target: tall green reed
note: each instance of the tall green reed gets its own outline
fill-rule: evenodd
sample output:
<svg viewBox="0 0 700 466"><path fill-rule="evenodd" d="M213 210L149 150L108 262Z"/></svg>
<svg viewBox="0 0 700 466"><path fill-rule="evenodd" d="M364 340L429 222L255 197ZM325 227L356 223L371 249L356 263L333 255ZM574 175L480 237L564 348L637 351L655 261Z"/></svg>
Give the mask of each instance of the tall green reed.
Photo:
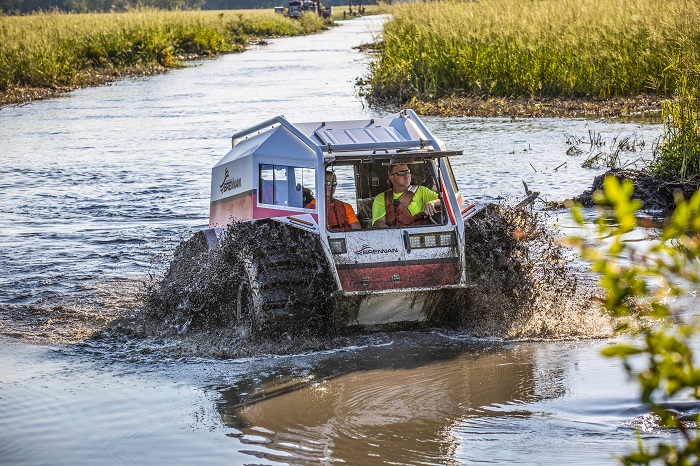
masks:
<svg viewBox="0 0 700 466"><path fill-rule="evenodd" d="M696 65L684 77L675 100L664 102L662 110L663 132L660 145L655 157L648 169L662 178L689 180L700 178L700 70Z"/></svg>
<svg viewBox="0 0 700 466"><path fill-rule="evenodd" d="M142 10L123 13L95 14L70 14L46 13L24 16L0 16L0 93L26 87L47 88L87 85L102 81L105 75L119 75L124 73L161 67L170 68L180 66L184 57L195 55L209 55L243 50L248 42L257 38L306 34L324 29L329 25L316 15L307 15L300 21L295 21L268 10L247 10L232 12L200 12Z"/></svg>
<svg viewBox="0 0 700 466"><path fill-rule="evenodd" d="M414 97L427 100L451 96L516 96L605 98L650 93L671 96L679 84L679 76L668 71L668 67L679 54L688 54L695 63L700 63L700 4L686 0L655 1L651 0L483 0L479 2L462 2L457 0L398 5L393 12L393 18L386 24L378 57L371 66L369 81L370 100L404 102Z"/></svg>

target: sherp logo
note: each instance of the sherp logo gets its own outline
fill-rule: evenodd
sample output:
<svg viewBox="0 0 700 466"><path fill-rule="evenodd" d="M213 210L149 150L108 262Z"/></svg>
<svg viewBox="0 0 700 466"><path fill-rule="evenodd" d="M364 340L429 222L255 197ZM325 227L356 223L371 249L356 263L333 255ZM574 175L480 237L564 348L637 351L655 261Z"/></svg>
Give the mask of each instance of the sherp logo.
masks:
<svg viewBox="0 0 700 466"><path fill-rule="evenodd" d="M361 249L355 251L355 255L377 254L394 253L399 253L398 249L394 248L382 249L376 249L369 245L364 245Z"/></svg>
<svg viewBox="0 0 700 466"><path fill-rule="evenodd" d="M222 194L232 189L241 187L241 178L237 178L229 179L229 173L228 169L225 169L224 178L220 186L220 190Z"/></svg>

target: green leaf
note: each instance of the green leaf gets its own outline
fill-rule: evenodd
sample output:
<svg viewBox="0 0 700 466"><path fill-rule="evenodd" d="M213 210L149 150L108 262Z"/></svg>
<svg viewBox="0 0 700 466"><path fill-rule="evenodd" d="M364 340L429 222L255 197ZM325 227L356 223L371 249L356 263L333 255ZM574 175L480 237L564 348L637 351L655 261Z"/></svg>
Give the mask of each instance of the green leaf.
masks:
<svg viewBox="0 0 700 466"><path fill-rule="evenodd" d="M643 350L637 347L630 345L620 344L616 344L607 347L602 350L601 354L606 357L627 357L633 355L640 354Z"/></svg>

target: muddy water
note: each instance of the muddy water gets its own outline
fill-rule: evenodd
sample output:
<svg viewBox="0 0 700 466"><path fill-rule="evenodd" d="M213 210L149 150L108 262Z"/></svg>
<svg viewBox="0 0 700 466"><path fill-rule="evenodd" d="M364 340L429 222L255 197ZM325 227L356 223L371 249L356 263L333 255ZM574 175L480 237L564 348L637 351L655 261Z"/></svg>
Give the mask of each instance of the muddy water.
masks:
<svg viewBox="0 0 700 466"><path fill-rule="evenodd" d="M365 59L351 47L369 41L380 30L378 18L361 18L318 36L272 40L269 45L154 77L126 80L106 87L77 91L64 97L0 110L0 327L0 423L0 464L327 464L467 464L475 462L539 464L612 464L614 454L634 448L632 424L645 412L618 364L598 356L606 340L559 341L555 327L550 341L530 342L470 338L466 332L438 330L355 335L326 350L228 360L201 359L169 340L145 340L123 336L115 340L82 342L109 319L138 312L143 282L162 272L176 244L207 224L210 168L228 150L231 133L280 113L293 121L362 118L383 114L367 108L355 97L354 80L365 72ZM452 148L466 152L452 163L466 197L484 202L520 196L523 180L551 201L581 193L601 170L580 168L588 153L614 151L614 140L632 135L642 141L636 151L621 154L627 161L649 156L661 126L651 123L545 119L527 120L458 118L425 120ZM673 433L652 428L645 436L653 440L672 437ZM566 215L554 213L551 222L568 231ZM588 309L578 309L570 317L584 322ZM587 142L595 137L606 143L595 147ZM580 337L600 335L583 330Z"/></svg>

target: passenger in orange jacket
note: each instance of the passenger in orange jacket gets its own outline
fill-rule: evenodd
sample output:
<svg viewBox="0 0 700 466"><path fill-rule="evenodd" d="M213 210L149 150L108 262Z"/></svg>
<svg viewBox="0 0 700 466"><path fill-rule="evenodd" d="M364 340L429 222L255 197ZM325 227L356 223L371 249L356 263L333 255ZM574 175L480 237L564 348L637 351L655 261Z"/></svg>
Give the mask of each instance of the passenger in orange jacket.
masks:
<svg viewBox="0 0 700 466"><path fill-rule="evenodd" d="M327 211L327 228L331 231L337 231L356 230L361 229L361 225L351 205L334 198L337 182L335 172L327 171L325 175L326 178L325 187L326 198L328 206ZM315 199L305 206L307 208L315 208L316 203Z"/></svg>

